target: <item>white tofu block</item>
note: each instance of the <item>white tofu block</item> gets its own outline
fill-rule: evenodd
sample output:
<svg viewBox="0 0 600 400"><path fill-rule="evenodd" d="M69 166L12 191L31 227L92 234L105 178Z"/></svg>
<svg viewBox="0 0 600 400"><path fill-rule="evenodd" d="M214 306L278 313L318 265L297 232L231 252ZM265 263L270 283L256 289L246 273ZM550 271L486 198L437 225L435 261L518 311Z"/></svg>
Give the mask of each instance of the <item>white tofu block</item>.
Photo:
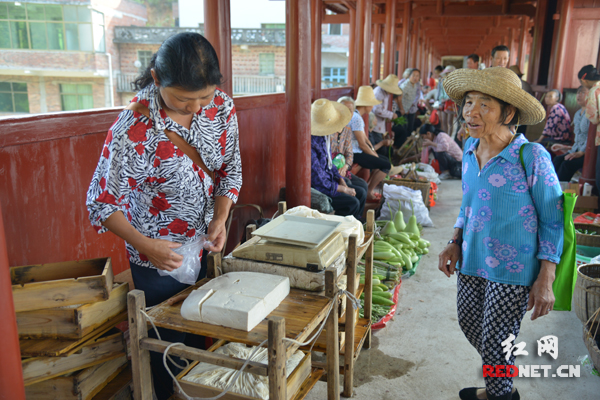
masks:
<svg viewBox="0 0 600 400"><path fill-rule="evenodd" d="M186 319L200 322L202 321L201 314L201 309L204 302L207 299L214 293L214 290L201 288L200 289L194 290L184 301L181 308L181 313L182 317Z"/></svg>
<svg viewBox="0 0 600 400"><path fill-rule="evenodd" d="M199 309L201 322L243 330L250 331L272 312L290 292L289 278L280 276L251 272L232 272L219 276L202 286L202 290L211 290L215 293L204 299ZM186 317L183 313L182 305L182 316ZM195 305L192 310L196 310Z"/></svg>

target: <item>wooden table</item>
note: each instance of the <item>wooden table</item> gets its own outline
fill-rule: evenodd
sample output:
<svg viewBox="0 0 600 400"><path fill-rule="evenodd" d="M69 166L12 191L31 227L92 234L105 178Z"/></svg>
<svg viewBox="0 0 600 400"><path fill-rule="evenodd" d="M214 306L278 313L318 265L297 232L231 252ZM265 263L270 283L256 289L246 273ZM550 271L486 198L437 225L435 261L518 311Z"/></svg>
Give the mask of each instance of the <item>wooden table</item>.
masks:
<svg viewBox="0 0 600 400"><path fill-rule="evenodd" d="M339 399L339 367L338 336L338 308L331 306L337 295L335 269L331 268L325 271L326 281L326 296L321 296L293 289L283 302L264 320L250 332L186 320L180 314L181 303L171 306L165 302L158 305L147 313L157 326L164 328L252 345L258 345L268 339L269 365L250 362L245 371L269 377L270 400L287 400L285 364L286 358L299 346L284 339L289 338L302 342L306 341L325 318L330 307L331 309L326 325L327 333L327 347L334 350L328 353L327 373L328 399L333 400ZM139 400L152 400L152 390L149 351L163 352L171 343L147 337L147 323L141 311L145 309L145 300L143 292L135 290L128 294L128 305L131 341L134 399ZM186 346L178 346L171 349L170 353L187 359L210 363L240 370L245 360L238 359ZM294 400L301 400L315 384L314 376L310 375L300 389ZM193 286L181 292L177 296L188 293L210 280L204 279ZM220 262L220 254L212 255L208 262L214 267Z"/></svg>

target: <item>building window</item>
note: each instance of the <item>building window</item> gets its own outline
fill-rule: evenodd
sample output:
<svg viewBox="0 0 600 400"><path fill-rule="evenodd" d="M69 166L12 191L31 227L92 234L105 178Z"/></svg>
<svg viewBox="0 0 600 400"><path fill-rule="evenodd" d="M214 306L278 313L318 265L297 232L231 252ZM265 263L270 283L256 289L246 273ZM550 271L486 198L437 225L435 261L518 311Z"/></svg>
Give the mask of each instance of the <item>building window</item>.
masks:
<svg viewBox="0 0 600 400"><path fill-rule="evenodd" d="M138 60L139 60L141 64L140 69L141 71L145 71L150 63L151 58L154 52L150 51L144 51L138 50Z"/></svg>
<svg viewBox="0 0 600 400"><path fill-rule="evenodd" d="M347 68L336 68L326 67L323 69L322 80L328 82L343 83L347 82L346 72Z"/></svg>
<svg viewBox="0 0 600 400"><path fill-rule="evenodd" d="M29 106L27 90L27 83L5 82L0 82L0 112L6 112L29 113Z"/></svg>
<svg viewBox="0 0 600 400"><path fill-rule="evenodd" d="M275 71L275 53L259 53L259 75L274 75Z"/></svg>
<svg viewBox="0 0 600 400"><path fill-rule="evenodd" d="M285 23L261 23L261 29L285 29Z"/></svg>
<svg viewBox="0 0 600 400"><path fill-rule="evenodd" d="M104 18L102 13L94 11L94 17L92 22L92 11L85 6L44 4L34 3L0 2L0 48L17 49L50 50L92 51L105 52L104 35Z"/></svg>
<svg viewBox="0 0 600 400"><path fill-rule="evenodd" d="M328 34L331 35L342 35L342 25L340 24L329 24L328 27Z"/></svg>
<svg viewBox="0 0 600 400"><path fill-rule="evenodd" d="M60 84L62 111L69 111L87 109L93 108L93 99L92 84Z"/></svg>

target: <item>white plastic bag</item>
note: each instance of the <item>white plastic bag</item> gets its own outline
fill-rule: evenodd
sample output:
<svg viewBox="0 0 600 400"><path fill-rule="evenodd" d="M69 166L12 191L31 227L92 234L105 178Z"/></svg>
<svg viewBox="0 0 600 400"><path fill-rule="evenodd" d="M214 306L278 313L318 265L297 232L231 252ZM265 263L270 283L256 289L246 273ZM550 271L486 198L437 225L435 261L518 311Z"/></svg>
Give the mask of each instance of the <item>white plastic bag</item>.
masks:
<svg viewBox="0 0 600 400"><path fill-rule="evenodd" d="M435 171L435 169L431 165L424 163L417 163L416 166L417 170L416 173L418 177L423 177L429 181L437 184L441 183L439 176ZM406 170L410 169L411 164L410 163L402 165Z"/></svg>
<svg viewBox="0 0 600 400"><path fill-rule="evenodd" d="M383 196L385 199L380 215L379 220L391 220L393 216L398 209L398 200L400 200L402 205L401 212L402 210L405 222L408 222L408 220L412 214L412 211L410 202L412 199L415 215L418 223L425 227L433 227L434 225L429 216L429 212L423 202L421 190L415 190L402 186L384 184L383 191ZM388 207L388 203L391 210Z"/></svg>
<svg viewBox="0 0 600 400"><path fill-rule="evenodd" d="M178 248L172 249L175 253L185 256L181 266L173 271L169 271L158 269L159 276L170 276L181 283L191 285L195 284L199 275L201 268L201 258L205 243L208 243L205 235L201 235L197 239Z"/></svg>

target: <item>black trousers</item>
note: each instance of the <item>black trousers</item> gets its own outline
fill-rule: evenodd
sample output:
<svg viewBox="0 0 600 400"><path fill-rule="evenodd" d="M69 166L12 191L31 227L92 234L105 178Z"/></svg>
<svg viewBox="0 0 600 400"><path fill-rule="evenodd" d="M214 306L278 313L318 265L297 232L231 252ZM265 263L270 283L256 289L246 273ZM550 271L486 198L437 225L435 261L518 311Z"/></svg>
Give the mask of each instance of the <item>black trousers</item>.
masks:
<svg viewBox="0 0 600 400"><path fill-rule="evenodd" d="M584 157L581 157L570 160L565 160L566 153L565 155L556 156L553 161L554 167L558 177L559 181L569 182L576 172L583 167L584 161Z"/></svg>
<svg viewBox="0 0 600 400"><path fill-rule="evenodd" d="M391 165L389 160L386 156L380 155L376 157L372 155L363 152L359 153L354 153L354 161L359 165L364 168L369 169L378 169L383 171L387 173L391 169Z"/></svg>
<svg viewBox="0 0 600 400"><path fill-rule="evenodd" d="M362 216L367 196L367 186L365 181L353 175L355 184L351 179L344 178L347 185L355 190L356 196L351 196L340 192L336 192L336 196L331 197L332 201L332 206L336 215L345 216L352 215L358 220L362 220Z"/></svg>
<svg viewBox="0 0 600 400"><path fill-rule="evenodd" d="M462 162L456 160L446 152L434 152L435 159L438 161L439 165L440 171L449 171L450 175L457 178L461 178L462 174Z"/></svg>
<svg viewBox="0 0 600 400"><path fill-rule="evenodd" d="M374 146L379 143L383 140L383 134L378 132L374 132L372 130L369 134L369 139L370 141L373 145ZM389 146L383 146L376 150L377 154L387 157L389 157Z"/></svg>
<svg viewBox="0 0 600 400"><path fill-rule="evenodd" d="M144 291L147 307L156 305L168 299L188 287L189 285L183 284L168 276L160 276L156 269L140 266L130 262L130 266L135 288ZM163 362L162 353L150 352L150 359L155 393L158 400L167 400L173 393L173 382L165 368ZM183 332L175 331L162 328L158 328L161 339L170 342L184 342L190 346L199 347L203 347L203 341L205 339L195 335L188 335ZM206 277L207 261L208 252L204 251L202 262L202 268L198 280ZM171 371L176 375L182 370L168 361ZM157 338L154 329L149 329L149 337ZM181 365L183 364L178 357L172 356L173 359Z"/></svg>
<svg viewBox="0 0 600 400"><path fill-rule="evenodd" d="M365 205L368 191L368 185L366 181L359 177L355 175L351 174L351 179L345 178L345 180L347 185L352 188L356 190L356 197L360 203L360 207L357 213L353 214L358 220L362 220Z"/></svg>

